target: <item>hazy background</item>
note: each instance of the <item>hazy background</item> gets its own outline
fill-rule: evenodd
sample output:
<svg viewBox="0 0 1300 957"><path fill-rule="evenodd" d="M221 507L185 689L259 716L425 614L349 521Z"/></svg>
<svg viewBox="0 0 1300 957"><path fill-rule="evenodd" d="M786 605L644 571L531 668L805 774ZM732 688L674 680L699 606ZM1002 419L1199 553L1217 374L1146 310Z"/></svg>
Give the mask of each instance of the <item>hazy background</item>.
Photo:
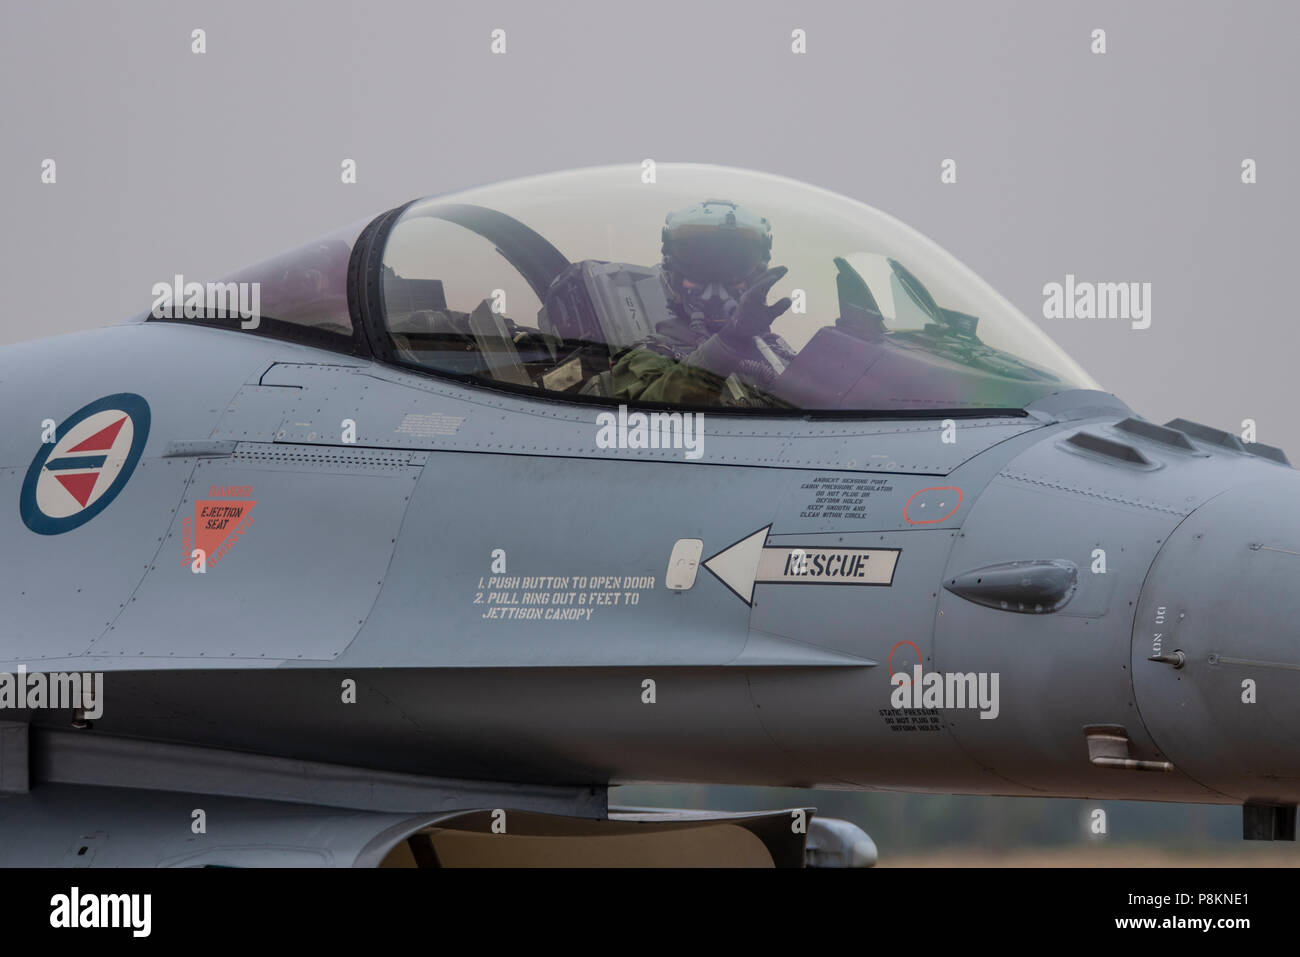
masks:
<svg viewBox="0 0 1300 957"><path fill-rule="evenodd" d="M148 308L152 283L175 274L215 276L416 196L554 169L644 160L716 162L777 172L846 194L889 212L943 244L1016 304L1108 388L1156 422L1178 415L1236 431L1247 416L1258 421L1258 439L1300 455L1300 424L1292 410L1296 377L1297 119L1299 5L1291 2L718 2L375 2L4 2L0 16L0 290L0 344L105 325ZM894 860L938 846L1082 845L1082 802L775 792L691 788L660 795L664 800L742 806L811 803L861 823ZM1166 848L1222 843L1222 853L1294 856L1294 848L1241 848L1238 810L1111 803L1111 842L1147 842ZM1134 332L1125 321L1042 320L1042 286L1069 273L1088 281L1153 283L1151 329ZM342 159L358 161L358 184L340 184ZM506 29L508 54L489 53L492 29ZM808 54L790 54L790 32L807 30ZM1258 184L1241 184L1242 159L1257 160ZM939 183L943 159L957 160L957 184ZM207 30L207 54L190 53L192 29ZM57 160L58 184L40 183L43 159ZM1092 29L1106 30L1108 53L1090 53Z"/></svg>

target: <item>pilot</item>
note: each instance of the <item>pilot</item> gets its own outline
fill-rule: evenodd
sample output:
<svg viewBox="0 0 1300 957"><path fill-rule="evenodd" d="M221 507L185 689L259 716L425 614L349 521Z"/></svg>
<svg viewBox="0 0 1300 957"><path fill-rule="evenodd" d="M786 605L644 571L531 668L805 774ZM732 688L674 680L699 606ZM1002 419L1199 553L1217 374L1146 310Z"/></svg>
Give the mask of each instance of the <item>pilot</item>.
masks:
<svg viewBox="0 0 1300 957"><path fill-rule="evenodd" d="M669 318L657 323L655 336L615 357L609 380L612 394L619 399L691 405L745 404L749 387L767 388L794 353L781 337L771 332L771 323L792 305L788 296L770 305L766 301L772 286L787 273L786 267L769 268L773 232L766 218L727 200L709 200L669 213L663 226L661 276L669 306Z"/></svg>

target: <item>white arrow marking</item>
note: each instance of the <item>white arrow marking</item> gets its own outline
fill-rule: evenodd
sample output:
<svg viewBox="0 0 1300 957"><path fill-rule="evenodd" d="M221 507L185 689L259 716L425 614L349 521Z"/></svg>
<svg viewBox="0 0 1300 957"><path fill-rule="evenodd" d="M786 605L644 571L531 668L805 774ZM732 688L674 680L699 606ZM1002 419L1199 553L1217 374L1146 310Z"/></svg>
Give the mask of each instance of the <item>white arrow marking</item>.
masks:
<svg viewBox="0 0 1300 957"><path fill-rule="evenodd" d="M717 553L704 563L705 567L747 604L752 605L756 583L818 585L890 586L900 553L898 548L768 546L769 525Z"/></svg>
<svg viewBox="0 0 1300 957"><path fill-rule="evenodd" d="M752 605L752 598L760 557L771 526L769 525L724 549L705 561L704 566L735 594L748 604Z"/></svg>

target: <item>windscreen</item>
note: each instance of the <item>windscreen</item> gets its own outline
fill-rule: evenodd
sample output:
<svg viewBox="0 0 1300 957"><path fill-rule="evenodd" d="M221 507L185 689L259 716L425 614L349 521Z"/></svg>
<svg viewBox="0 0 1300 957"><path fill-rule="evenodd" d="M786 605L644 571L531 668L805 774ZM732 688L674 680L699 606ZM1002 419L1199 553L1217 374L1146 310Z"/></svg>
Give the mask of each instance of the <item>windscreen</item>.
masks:
<svg viewBox="0 0 1300 957"><path fill-rule="evenodd" d="M349 352L355 337L348 299L348 267L353 244L369 220L358 221L283 253L212 281L199 281L197 277L177 277L174 290L165 288L167 309L154 308L148 318L197 323L299 341L316 346Z"/></svg>
<svg viewBox="0 0 1300 957"><path fill-rule="evenodd" d="M671 407L879 413L906 410L1019 409L1045 394L1097 385L1037 327L963 265L916 231L862 203L781 177L720 167L660 164L653 172L641 166L588 169L512 181L418 202L404 211L386 240L382 258L382 320L394 360L426 370L539 394Z"/></svg>

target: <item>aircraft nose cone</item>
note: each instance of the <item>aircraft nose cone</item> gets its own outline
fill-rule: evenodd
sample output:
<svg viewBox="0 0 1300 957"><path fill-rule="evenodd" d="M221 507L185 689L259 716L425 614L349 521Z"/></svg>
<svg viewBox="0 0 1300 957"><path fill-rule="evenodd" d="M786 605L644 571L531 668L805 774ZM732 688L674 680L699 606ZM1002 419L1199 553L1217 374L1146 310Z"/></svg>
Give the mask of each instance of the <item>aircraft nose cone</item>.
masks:
<svg viewBox="0 0 1300 957"><path fill-rule="evenodd" d="M1241 798L1274 799L1300 797L1300 472L1278 469L1270 475L1220 494L1192 513L1162 545L1144 584L1135 620L1131 669L1141 717L1157 744L1179 769L1206 785Z"/></svg>

